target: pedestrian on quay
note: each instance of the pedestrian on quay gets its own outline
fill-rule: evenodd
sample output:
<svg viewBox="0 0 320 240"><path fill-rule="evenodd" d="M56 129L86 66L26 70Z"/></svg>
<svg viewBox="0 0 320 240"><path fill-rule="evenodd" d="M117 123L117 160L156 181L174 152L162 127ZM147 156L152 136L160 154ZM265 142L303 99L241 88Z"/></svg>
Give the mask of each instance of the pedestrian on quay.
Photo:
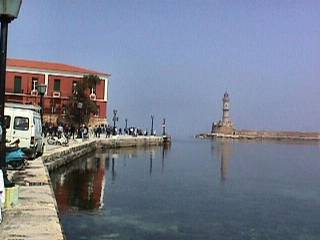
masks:
<svg viewBox="0 0 320 240"><path fill-rule="evenodd" d="M74 139L75 131L75 126L72 124L70 128L70 133L73 139Z"/></svg>
<svg viewBox="0 0 320 240"><path fill-rule="evenodd" d="M63 131L64 133L64 129L62 125L63 124L59 124L58 129L57 127L58 136L59 140L61 138Z"/></svg>
<svg viewBox="0 0 320 240"><path fill-rule="evenodd" d="M4 182L3 173L1 169L0 170L0 225L2 222L2 204L4 204L5 200L5 193Z"/></svg>
<svg viewBox="0 0 320 240"><path fill-rule="evenodd" d="M84 138L85 132L84 133L85 129L84 124L82 124L80 130L82 140L83 142Z"/></svg>
<svg viewBox="0 0 320 240"><path fill-rule="evenodd" d="M98 125L97 128L97 136L99 139L102 132L102 129L100 125Z"/></svg>
<svg viewBox="0 0 320 240"><path fill-rule="evenodd" d="M97 136L97 126L95 126L92 131L93 131L95 139Z"/></svg>

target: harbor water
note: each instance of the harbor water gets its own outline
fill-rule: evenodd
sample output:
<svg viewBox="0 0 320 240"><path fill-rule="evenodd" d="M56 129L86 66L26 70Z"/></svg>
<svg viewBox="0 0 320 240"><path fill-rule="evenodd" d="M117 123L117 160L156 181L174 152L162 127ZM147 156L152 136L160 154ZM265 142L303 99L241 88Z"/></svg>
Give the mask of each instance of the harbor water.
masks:
<svg viewBox="0 0 320 240"><path fill-rule="evenodd" d="M293 142L271 142L204 140L190 138L175 140L171 146L134 149L115 149L101 150L75 162L50 174L58 205L62 225L67 239L121 239L125 240L134 239L140 240L165 239L216 239L220 240L253 239L313 240L320 239L320 147L319 143Z"/></svg>

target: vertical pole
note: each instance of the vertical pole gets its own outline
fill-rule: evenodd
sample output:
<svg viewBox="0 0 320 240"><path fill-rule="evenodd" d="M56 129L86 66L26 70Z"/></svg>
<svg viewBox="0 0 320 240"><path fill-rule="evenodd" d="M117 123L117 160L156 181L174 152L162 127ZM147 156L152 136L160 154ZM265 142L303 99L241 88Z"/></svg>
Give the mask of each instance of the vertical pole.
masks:
<svg viewBox="0 0 320 240"><path fill-rule="evenodd" d="M116 130L115 132L116 125L115 124L116 120L116 116L114 112L113 123L114 123L113 126L113 135L116 135Z"/></svg>
<svg viewBox="0 0 320 240"><path fill-rule="evenodd" d="M115 108L113 111L114 116L113 117L113 124L114 122L113 129L113 135L116 135L116 127L117 115L116 117L117 113L117 111Z"/></svg>
<svg viewBox="0 0 320 240"><path fill-rule="evenodd" d="M40 100L41 112L41 123L43 127L43 95L41 92L40 96Z"/></svg>
<svg viewBox="0 0 320 240"><path fill-rule="evenodd" d="M161 134L166 135L165 127L166 121L165 117L163 120L162 129L163 127L163 133Z"/></svg>
<svg viewBox="0 0 320 240"><path fill-rule="evenodd" d="M15 185L9 181L7 175L7 167L5 159L6 155L5 142L6 144L6 130L4 114L5 102L5 90L6 72L6 68L7 46L8 24L11 21L4 17L2 17L0 21L1 21L1 25L0 48L0 125L2 129L1 141L0 148L0 165L3 172L4 181L5 187L10 187Z"/></svg>
<svg viewBox="0 0 320 240"><path fill-rule="evenodd" d="M150 135L152 136L154 131L153 130L153 121L154 117L155 116L151 115L151 131Z"/></svg>

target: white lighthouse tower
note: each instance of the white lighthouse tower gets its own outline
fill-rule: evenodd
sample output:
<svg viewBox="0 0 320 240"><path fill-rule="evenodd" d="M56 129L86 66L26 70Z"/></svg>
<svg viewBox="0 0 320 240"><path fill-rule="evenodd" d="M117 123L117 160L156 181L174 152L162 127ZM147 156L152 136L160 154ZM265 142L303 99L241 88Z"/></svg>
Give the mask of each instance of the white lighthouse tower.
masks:
<svg viewBox="0 0 320 240"><path fill-rule="evenodd" d="M222 124L224 126L232 126L232 122L231 121L229 111L230 113L230 100L229 95L226 91L224 94L223 100L222 98L223 103L223 107Z"/></svg>
<svg viewBox="0 0 320 240"><path fill-rule="evenodd" d="M225 91L222 101L223 101L223 105L222 109L223 111L222 118L217 124L213 123L211 132L214 133L233 134L235 134L235 130L236 131L231 120L230 115L230 98L228 93L226 92Z"/></svg>

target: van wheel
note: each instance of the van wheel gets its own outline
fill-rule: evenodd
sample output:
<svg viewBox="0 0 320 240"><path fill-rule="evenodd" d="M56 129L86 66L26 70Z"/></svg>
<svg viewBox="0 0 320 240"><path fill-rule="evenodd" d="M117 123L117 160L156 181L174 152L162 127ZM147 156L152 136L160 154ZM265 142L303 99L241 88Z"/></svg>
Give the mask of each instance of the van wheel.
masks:
<svg viewBox="0 0 320 240"><path fill-rule="evenodd" d="M42 156L44 152L44 145L43 143L41 150L38 154L37 156Z"/></svg>
<svg viewBox="0 0 320 240"><path fill-rule="evenodd" d="M24 168L25 164L24 165L24 161L17 161L10 163L11 167L10 169L16 170L20 170Z"/></svg>
<svg viewBox="0 0 320 240"><path fill-rule="evenodd" d="M37 157L37 153L36 148L35 149L34 148L30 157L31 160L33 160Z"/></svg>

